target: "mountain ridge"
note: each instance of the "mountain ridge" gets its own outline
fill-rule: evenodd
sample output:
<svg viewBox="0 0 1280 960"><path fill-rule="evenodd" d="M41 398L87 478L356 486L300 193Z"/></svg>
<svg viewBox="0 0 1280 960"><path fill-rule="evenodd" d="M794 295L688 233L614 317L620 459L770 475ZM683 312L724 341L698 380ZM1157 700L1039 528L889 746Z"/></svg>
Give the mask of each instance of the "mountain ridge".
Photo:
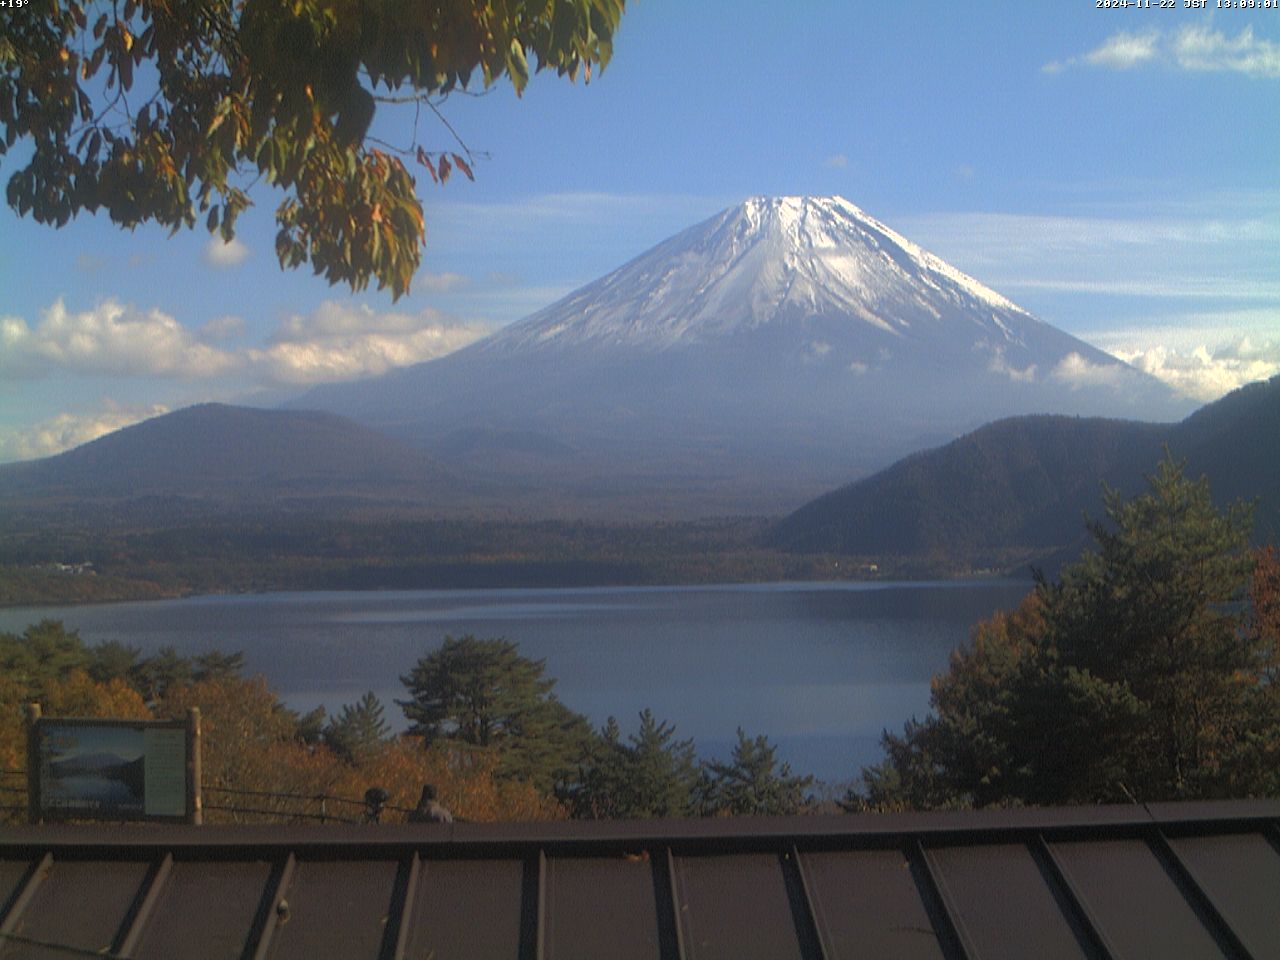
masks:
<svg viewBox="0 0 1280 960"><path fill-rule="evenodd" d="M205 402L134 424L57 455L39 460L0 465L0 496L52 498L75 497L94 499L153 495L232 496L252 501L289 494L305 496L328 495L356 490L366 493L441 488L453 484L452 476L420 451L332 413L321 411L278 411Z"/></svg>
<svg viewBox="0 0 1280 960"><path fill-rule="evenodd" d="M652 494L685 516L786 510L854 476L866 475L940 437L957 435L998 417L1026 413L1060 413L1177 421L1194 407L1165 385L1031 315L840 198L757 198L696 224L549 306L455 353L359 383L316 387L293 405L333 411L423 447L452 466L564 500L587 475L619 505ZM537 437L559 456L508 456L493 443L453 460L457 431L479 431L490 437Z"/></svg>
<svg viewBox="0 0 1280 960"><path fill-rule="evenodd" d="M1256 498L1255 531L1259 541L1275 540L1280 527L1280 377L1238 389L1174 425L1059 417L1018 417L997 421L943 446L912 455L881 472L824 494L784 518L765 540L775 548L804 553L877 554L965 557L980 563L1019 550L1028 556L1072 552L1086 540L1082 517L1103 515L1102 482L1128 495L1139 492L1164 453L1185 462L1190 477L1208 476L1217 503Z"/></svg>

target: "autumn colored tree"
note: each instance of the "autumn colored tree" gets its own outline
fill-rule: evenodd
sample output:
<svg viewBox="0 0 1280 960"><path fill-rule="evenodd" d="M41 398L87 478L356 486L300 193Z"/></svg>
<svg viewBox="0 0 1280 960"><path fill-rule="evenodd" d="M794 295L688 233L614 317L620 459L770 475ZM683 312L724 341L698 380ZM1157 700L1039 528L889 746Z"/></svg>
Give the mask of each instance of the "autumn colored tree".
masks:
<svg viewBox="0 0 1280 960"><path fill-rule="evenodd" d="M426 749L419 737L391 737L376 696L369 694L325 723L323 708L301 716L284 705L261 678L242 678L243 656L213 652L190 659L168 649L151 658L138 658L137 651L113 642L91 647L57 621L41 621L19 635L0 634L0 772L0 820L21 821L25 816L26 727L23 706L40 701L46 716L184 719L192 706L201 710L205 822L315 822L321 817L335 821L358 819L364 810L360 799L370 786L381 786L392 795L386 821L399 820L415 804L424 783L432 783L459 819L482 820L550 819L565 815L550 791L499 774L500 754L459 752L446 742Z"/></svg>
<svg viewBox="0 0 1280 960"><path fill-rule="evenodd" d="M297 715L282 705L261 677L250 679L219 677L191 683L171 685L155 708L155 716L164 719L184 719L193 706L201 711L201 722L203 782L213 788L284 790L299 786L280 763L281 757L300 741Z"/></svg>
<svg viewBox="0 0 1280 960"><path fill-rule="evenodd" d="M1245 507L1215 508L1206 482L1186 479L1181 466L1167 458L1148 481L1148 491L1131 499L1107 491L1107 522L1088 525L1098 547L1064 569L1057 581L1040 578L1034 595L1017 611L979 625L969 648L954 655L948 675L934 679L931 716L909 724L901 737L885 733L886 762L863 773L864 793L850 800L879 807L1156 800L1266 793L1276 785L1264 759L1280 751L1280 729L1273 705L1275 649L1260 626L1248 626L1245 601L1255 560L1247 545L1249 514ZM1253 605L1266 611L1265 588L1255 580Z"/></svg>
<svg viewBox="0 0 1280 960"><path fill-rule="evenodd" d="M336 775L329 782L329 790L336 796L360 797L369 786L375 785L389 791L388 810L381 822L403 822L418 800L424 783L436 787L439 801L459 820L481 822L563 819L564 811L555 798L526 781L517 781L500 775L497 768L499 758L493 754L457 754L444 743L425 749L419 738L409 736L384 741L366 754L358 765L340 762L335 765Z"/></svg>
<svg viewBox="0 0 1280 960"><path fill-rule="evenodd" d="M147 718L150 714L142 698L125 678L132 665L127 649L114 645L103 648L87 647L76 631L67 631L61 621L45 620L27 627L22 635L0 633L0 772L0 805L11 821L25 817L26 787L22 773L27 767L25 704L40 703L46 716Z"/></svg>
<svg viewBox="0 0 1280 960"><path fill-rule="evenodd" d="M1268 669L1268 681L1273 685L1280 681L1277 671L1280 666L1280 553L1275 546L1270 545L1256 551L1254 555L1254 566L1250 586L1250 629L1258 642L1268 653L1271 665Z"/></svg>
<svg viewBox="0 0 1280 960"><path fill-rule="evenodd" d="M470 153L459 140L452 150L428 151L418 144L417 113L437 113L440 100L455 91L490 87L506 76L519 94L535 70L548 69L571 79L607 64L625 0L436 0L420 3L247 0L132 0L108 3L87 0L50 0L6 15L0 45L0 155L21 142L29 148L28 159L8 179L6 200L18 213L60 227L79 212L104 210L114 223L130 228L150 221L175 231L202 223L228 241L234 237L238 217L250 204L249 185L260 178L286 195L276 210L276 252L283 268L309 264L329 281L363 289L372 277L398 297L408 291L424 241L424 214L404 158L414 160L439 183L455 168L471 177ZM398 103L413 109L414 124L397 149L369 135L378 108Z"/></svg>

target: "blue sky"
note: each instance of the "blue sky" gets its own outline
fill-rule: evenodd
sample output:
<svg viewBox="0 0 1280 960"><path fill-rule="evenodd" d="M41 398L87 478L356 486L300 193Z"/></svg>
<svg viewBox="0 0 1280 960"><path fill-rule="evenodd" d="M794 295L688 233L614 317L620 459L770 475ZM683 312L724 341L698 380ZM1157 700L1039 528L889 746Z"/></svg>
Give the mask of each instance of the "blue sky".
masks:
<svg viewBox="0 0 1280 960"><path fill-rule="evenodd" d="M232 247L214 243L202 229L172 237L158 227L122 232L102 217L83 216L57 231L0 211L0 461L50 454L146 416L205 400L270 403L318 382L359 377L438 355L532 312L680 230L754 194L839 194L1047 321L1153 372L1204 401L1280 369L1280 9L1204 9L1098 9L1093 0L973 4L632 0L617 37L613 63L588 85L538 75L519 99L504 85L481 97L455 96L440 108L471 149L485 153L472 184L458 176L442 189L420 177L429 243L411 294L396 303L376 291L354 296L303 271L281 272L273 254L275 192L259 185ZM412 110L383 108L373 132L394 145L412 141ZM429 150L453 147L448 130L424 116L417 137ZM0 180L15 168L11 157L0 163Z"/></svg>

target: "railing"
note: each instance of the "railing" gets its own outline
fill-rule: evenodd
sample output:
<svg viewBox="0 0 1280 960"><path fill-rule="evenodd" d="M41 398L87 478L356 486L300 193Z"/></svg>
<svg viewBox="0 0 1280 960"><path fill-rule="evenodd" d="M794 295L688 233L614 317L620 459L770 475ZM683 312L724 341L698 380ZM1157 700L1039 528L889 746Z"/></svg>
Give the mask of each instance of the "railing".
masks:
<svg viewBox="0 0 1280 960"><path fill-rule="evenodd" d="M216 786L205 784L201 788L203 810L239 817L265 818L266 822L295 823L312 821L322 824L361 824L404 821L415 809L366 798L360 799L324 793L313 794ZM0 815L7 814L9 820L23 820L28 813L26 771L0 768Z"/></svg>
<svg viewBox="0 0 1280 960"><path fill-rule="evenodd" d="M25 818L28 810L27 797L26 770L0 768L0 819L13 819Z"/></svg>

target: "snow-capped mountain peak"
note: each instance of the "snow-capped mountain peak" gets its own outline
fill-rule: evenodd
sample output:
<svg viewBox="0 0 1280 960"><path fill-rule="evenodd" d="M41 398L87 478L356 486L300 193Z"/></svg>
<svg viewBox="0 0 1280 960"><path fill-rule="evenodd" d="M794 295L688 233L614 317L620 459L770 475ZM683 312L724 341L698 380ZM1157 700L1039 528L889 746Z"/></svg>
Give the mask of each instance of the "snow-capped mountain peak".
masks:
<svg viewBox="0 0 1280 960"><path fill-rule="evenodd" d="M1033 411L1173 420L1190 410L1166 386L1030 314L892 230L842 198L752 198L684 231L537 313L457 352L367 383L319 387L304 400L426 445L438 458L510 484L513 498L548 483L576 502L625 502L642 511L770 512L998 417Z"/></svg>
<svg viewBox="0 0 1280 960"><path fill-rule="evenodd" d="M914 244L842 197L755 197L681 233L607 275L496 336L489 346L500 349L591 343L659 348L719 338L734 331L777 323L841 317L852 325L898 336L917 336L960 312L971 335L975 323L987 337L1018 342L1017 324L1038 322L1002 296Z"/></svg>

